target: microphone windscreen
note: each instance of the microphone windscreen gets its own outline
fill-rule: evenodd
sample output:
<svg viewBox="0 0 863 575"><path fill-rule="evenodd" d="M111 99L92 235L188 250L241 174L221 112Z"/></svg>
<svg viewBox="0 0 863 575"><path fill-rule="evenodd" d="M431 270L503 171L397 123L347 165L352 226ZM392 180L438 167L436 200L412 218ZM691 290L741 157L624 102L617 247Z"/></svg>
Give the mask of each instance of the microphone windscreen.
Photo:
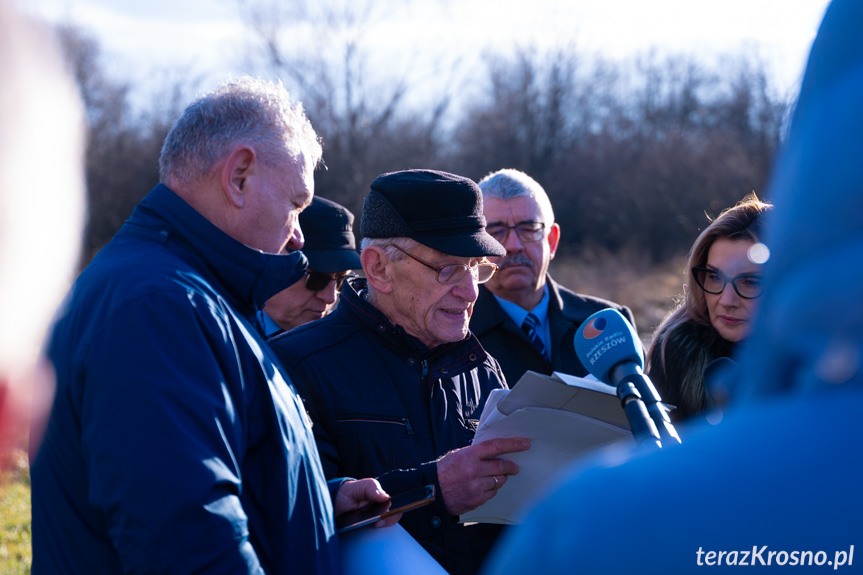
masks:
<svg viewBox="0 0 863 575"><path fill-rule="evenodd" d="M619 311L608 308L599 311L590 316L578 329L574 337L574 345L576 353L584 366L593 376L604 382L609 383L611 369L623 361L635 363L641 369L644 365L644 358L638 336L633 327Z"/></svg>

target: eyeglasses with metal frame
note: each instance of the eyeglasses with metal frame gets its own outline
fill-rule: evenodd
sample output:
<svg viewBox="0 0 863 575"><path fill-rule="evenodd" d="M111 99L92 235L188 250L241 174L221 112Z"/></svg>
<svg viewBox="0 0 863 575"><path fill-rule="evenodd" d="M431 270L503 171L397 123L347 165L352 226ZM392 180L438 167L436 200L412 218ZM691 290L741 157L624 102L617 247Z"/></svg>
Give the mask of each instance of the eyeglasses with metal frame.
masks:
<svg viewBox="0 0 863 575"><path fill-rule="evenodd" d="M351 275L347 272L335 275L311 270L307 270L305 278L305 286L309 291L316 292L320 291L326 288L332 280L336 282L335 289L337 293L341 291L345 281Z"/></svg>
<svg viewBox="0 0 863 575"><path fill-rule="evenodd" d="M437 281L443 284L455 284L462 280L469 271L479 284L487 282L494 274L498 268L496 264L489 262L480 262L472 266L464 264L450 264L442 266L435 266L414 255L394 244L387 244L394 248L428 268L435 271Z"/></svg>
<svg viewBox="0 0 863 575"><path fill-rule="evenodd" d="M521 222L513 226L509 226L501 224L496 224L486 227L486 231L496 240L500 243L505 242L511 230L514 230L517 235L522 242L535 242L539 241L543 238L546 225L541 222Z"/></svg>
<svg viewBox="0 0 863 575"><path fill-rule="evenodd" d="M749 274L742 274L729 278L720 270L703 267L693 267L692 271L695 281L700 288L706 292L714 295L721 294L724 290L727 284L731 283L735 291L741 298L748 299L753 299L757 298L762 294L763 286L763 282L760 276Z"/></svg>

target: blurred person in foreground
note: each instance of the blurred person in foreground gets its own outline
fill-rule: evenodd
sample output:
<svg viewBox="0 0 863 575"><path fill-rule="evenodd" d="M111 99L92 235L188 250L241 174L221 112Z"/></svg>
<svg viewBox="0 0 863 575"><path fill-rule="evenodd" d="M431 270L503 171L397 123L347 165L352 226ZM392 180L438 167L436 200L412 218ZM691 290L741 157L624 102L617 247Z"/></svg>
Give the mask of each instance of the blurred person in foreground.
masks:
<svg viewBox="0 0 863 575"><path fill-rule="evenodd" d="M663 401L677 407L669 414L674 422L682 421L706 410L710 404L723 402L726 390L719 388L710 389L705 383L705 370L718 359L731 357L737 346L749 336L763 289L762 266L768 255L766 248L761 242L766 214L773 206L761 201L753 194L720 214L696 239L689 253L683 303L666 318L655 331L648 349L646 373L654 384Z"/></svg>
<svg viewBox="0 0 863 575"><path fill-rule="evenodd" d="M85 208L83 157L84 143L84 111L74 81L65 68L59 48L48 31L26 20L4 0L0 0L0 67L3 77L0 87L0 471L11 463L12 451L24 453L31 409L38 419L47 407L42 402L31 405L33 387L39 388L37 400L50 397L53 386L53 375L47 362L38 359L40 346L55 310L71 281L79 252Z"/></svg>
<svg viewBox="0 0 863 575"><path fill-rule="evenodd" d="M361 267L352 228L354 215L338 203L316 196L308 208L300 212L299 221L305 241L302 251L308 260L308 267L304 278L267 300L263 312L264 334L269 338L308 322L319 319L332 311L345 280L353 270Z"/></svg>
<svg viewBox="0 0 863 575"><path fill-rule="evenodd" d="M450 574L475 573L500 531L500 524L459 525L458 516L492 498L519 467L499 456L529 448L528 440L515 438L494 440L471 445L477 421L492 390L507 388L497 360L487 354L467 327L479 286L496 272L486 256L502 255L504 250L485 230L481 191L471 179L434 170L408 170L383 174L374 180L363 204L361 220L363 277L347 280L338 307L332 314L268 341L296 382L314 423L314 430L327 478L343 475L374 477L393 495L426 484L436 485L436 503L406 514L400 523Z"/></svg>
<svg viewBox="0 0 863 575"><path fill-rule="evenodd" d="M511 388L527 370L550 375L554 371L584 377L588 372L575 353L572 339L580 325L595 312L607 308L617 309L634 326L634 318L627 307L599 298L573 292L553 280L547 268L557 252L561 231L555 220L551 202L541 185L525 173L512 169L504 169L489 174L477 183L483 194L483 207L488 233L505 247L505 256L490 258L498 267L498 272L480 289L470 327L487 351L499 361Z"/></svg>
<svg viewBox="0 0 863 575"><path fill-rule="evenodd" d="M33 573L338 573L338 554L333 515L387 497L374 479L325 482L307 415L292 385L250 321L268 298L302 276L306 261L300 252L284 255L284 249L300 250L303 241L296 217L313 199L313 170L321 157L321 146L299 103L293 103L283 85L244 78L220 86L189 105L168 133L160 155L160 183L144 198L118 233L81 274L61 311L47 349L57 374L57 390L42 444L32 456Z"/></svg>
<svg viewBox="0 0 863 575"><path fill-rule="evenodd" d="M764 241L772 253L765 267L765 289L752 332L740 355L741 393L716 427L702 421L691 425L685 443L665 449L613 450L568 471L561 482L497 548L484 573L696 573L706 571L741 572L752 566L773 566L777 573L811 565L809 572L860 572L862 531L863 440L858 423L863 394L863 271L857 263L863 258L863 175L859 162L863 149L863 38L859 31L863 5L855 0L836 0L829 6L813 46L787 140L777 160L768 191L775 204L767 222Z"/></svg>

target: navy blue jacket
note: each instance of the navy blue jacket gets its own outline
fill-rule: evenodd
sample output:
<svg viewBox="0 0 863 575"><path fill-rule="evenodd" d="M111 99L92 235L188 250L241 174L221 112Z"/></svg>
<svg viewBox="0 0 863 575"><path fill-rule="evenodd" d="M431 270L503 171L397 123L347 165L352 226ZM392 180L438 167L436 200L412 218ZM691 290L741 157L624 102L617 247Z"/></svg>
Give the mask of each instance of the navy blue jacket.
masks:
<svg viewBox="0 0 863 575"><path fill-rule="evenodd" d="M33 574L188 573L333 573L339 571L331 498L304 410L286 375L247 318L303 271L302 255L276 256L252 250L227 236L166 187L160 184L142 201L126 224L78 278L51 337L48 351L57 373L57 389L44 438L32 462Z"/></svg>
<svg viewBox="0 0 863 575"><path fill-rule="evenodd" d="M431 482L438 488L436 460L453 449L468 446L474 437L475 426L491 390L507 387L497 361L487 354L473 335L459 342L444 344L431 350L389 320L357 293L365 288L365 279L357 278L345 284L337 310L324 318L296 328L268 342L293 378L309 411L326 476L377 477L386 491L393 494ZM463 525L447 513L441 496L433 505L405 514L400 524L451 573L475 573L502 527L498 525Z"/></svg>

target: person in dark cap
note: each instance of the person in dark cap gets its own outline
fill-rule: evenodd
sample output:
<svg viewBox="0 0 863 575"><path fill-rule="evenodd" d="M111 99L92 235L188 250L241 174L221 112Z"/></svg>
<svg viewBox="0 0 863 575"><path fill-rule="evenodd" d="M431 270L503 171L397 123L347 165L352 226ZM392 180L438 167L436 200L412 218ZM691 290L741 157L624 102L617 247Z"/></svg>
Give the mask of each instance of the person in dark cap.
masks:
<svg viewBox="0 0 863 575"><path fill-rule="evenodd" d="M498 362L485 352L468 327L479 285L489 280L497 269L486 257L504 255L504 248L486 232L481 191L471 179L429 169L386 173L374 180L363 204L361 222L362 246L361 259L366 278L348 278L338 308L327 317L295 329L268 342L295 381L309 413L326 476L376 477L388 493L395 494L426 484L435 484L437 496L435 504L405 514L400 523L450 574L475 573L501 530L498 524L459 525L459 516L491 499L519 467L499 455L528 449L529 441L522 438L500 439L471 445L476 424L491 390L508 388Z"/></svg>
<svg viewBox="0 0 863 575"><path fill-rule="evenodd" d="M332 311L345 280L352 271L361 267L360 257L357 251L352 226L355 217L348 209L333 201L315 196L310 205L298 217L305 241L302 251L308 259L308 267L302 279L269 299L266 303L263 312L263 324L266 337L272 337L282 332L323 317Z"/></svg>

